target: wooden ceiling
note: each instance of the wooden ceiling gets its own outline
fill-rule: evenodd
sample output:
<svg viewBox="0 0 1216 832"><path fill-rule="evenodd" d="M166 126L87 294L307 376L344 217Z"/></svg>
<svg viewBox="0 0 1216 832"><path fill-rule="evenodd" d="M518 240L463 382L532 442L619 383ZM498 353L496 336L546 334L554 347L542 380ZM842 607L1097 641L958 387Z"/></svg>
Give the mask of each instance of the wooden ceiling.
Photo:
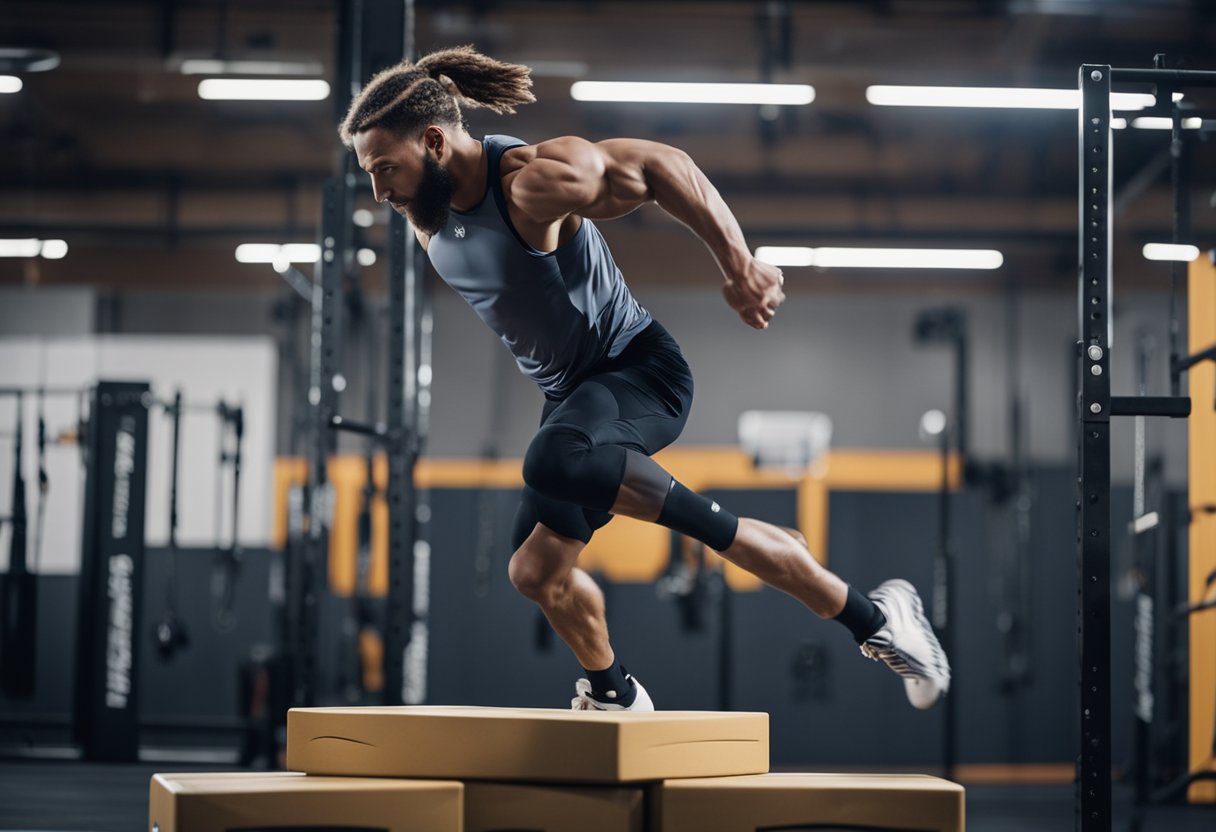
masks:
<svg viewBox="0 0 1216 832"><path fill-rule="evenodd" d="M1074 112L878 108L865 103L864 90L870 83L1074 87L1081 62L1147 67L1159 51L1171 66L1216 70L1216 4L1199 0L1078 0L806 2L517 2L416 0L416 36L420 51L466 42L502 59L535 65L537 102L509 118L470 112L473 133L506 132L533 141L564 134L646 137L679 145L694 157L734 207L751 243L998 247L1007 257L1000 271L949 279L956 289L997 290L1010 281L1036 289L1073 287L1076 261L1076 117ZM232 251L239 242L311 241L316 237L320 183L339 166L335 102L255 103L200 101L195 77L175 70L182 57L317 60L332 81L339 13L337 0L4 0L0 47L37 46L58 50L63 63L52 71L26 75L22 93L0 96L0 237L66 238L71 248L64 260L0 260L0 285L88 283L111 288L266 288L280 280L268 267L236 264ZM1127 130L1116 133L1117 275L1140 285L1162 285L1164 270L1139 256L1142 242L1168 239L1171 221L1168 132ZM811 106L766 113L757 107L687 107L573 102L568 85L577 79L772 80L814 84L818 96ZM629 280L654 284L713 283L713 265L696 240L652 207L605 228ZM1216 246L1216 141L1195 139L1189 176L1194 243ZM882 290L891 275L811 273L798 285ZM1197 91L1186 99L1216 112L1212 91ZM941 277L918 273L905 279L930 284Z"/></svg>

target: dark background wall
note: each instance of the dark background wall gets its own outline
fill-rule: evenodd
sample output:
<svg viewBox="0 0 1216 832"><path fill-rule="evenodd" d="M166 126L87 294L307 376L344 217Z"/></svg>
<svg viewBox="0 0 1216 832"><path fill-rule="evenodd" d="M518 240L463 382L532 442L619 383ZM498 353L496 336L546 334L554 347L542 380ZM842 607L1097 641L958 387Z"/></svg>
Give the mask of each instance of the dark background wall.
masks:
<svg viewBox="0 0 1216 832"><path fill-rule="evenodd" d="M699 603L679 601L653 583L603 584L615 649L663 708L761 710L771 714L773 764L933 766L940 758L943 708L918 713L907 704L898 678L863 657L842 627L818 620L793 600L774 590L723 593L712 579ZM1010 535L1003 508L975 489L954 496L953 533L958 560L954 694L959 707L959 762L1071 762L1076 748L1074 480L1066 467L1034 470L1026 621L1029 664L1023 682L1010 687L1000 614L1008 607L1002 575ZM506 578L508 527L517 497L512 490L432 491L428 703L565 708L578 665L529 602L516 594ZM140 694L144 746L236 748L241 724L237 669L254 652L274 646L273 587L282 555L262 550L245 552L236 600L237 622L229 633L213 626L212 552L188 549L178 554L179 610L192 642L168 664L154 657L150 628L164 610L167 552L150 550L144 583ZM830 503L830 568L863 590L896 575L911 580L929 602L937 534L936 494L835 492ZM0 700L0 746L67 741L73 676L77 577L45 575L39 583L38 686L33 701ZM1114 734L1117 765L1130 755L1133 635L1131 599L1115 591L1113 646ZM329 597L323 605L319 655L323 704L341 704L342 660L351 654L342 630L349 602ZM714 492L712 496L741 513L787 524L795 519L793 492ZM1130 490L1115 489L1114 517L1130 513ZM1116 548L1116 564L1126 564L1130 544L1125 539Z"/></svg>

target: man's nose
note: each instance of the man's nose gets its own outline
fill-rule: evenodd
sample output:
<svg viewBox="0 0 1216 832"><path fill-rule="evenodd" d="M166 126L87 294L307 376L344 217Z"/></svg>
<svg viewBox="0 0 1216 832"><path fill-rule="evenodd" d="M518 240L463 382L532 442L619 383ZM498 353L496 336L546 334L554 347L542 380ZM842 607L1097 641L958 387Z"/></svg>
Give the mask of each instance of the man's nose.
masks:
<svg viewBox="0 0 1216 832"><path fill-rule="evenodd" d="M372 180L373 195L376 202L381 203L387 199L389 195L389 191L385 188L374 178Z"/></svg>

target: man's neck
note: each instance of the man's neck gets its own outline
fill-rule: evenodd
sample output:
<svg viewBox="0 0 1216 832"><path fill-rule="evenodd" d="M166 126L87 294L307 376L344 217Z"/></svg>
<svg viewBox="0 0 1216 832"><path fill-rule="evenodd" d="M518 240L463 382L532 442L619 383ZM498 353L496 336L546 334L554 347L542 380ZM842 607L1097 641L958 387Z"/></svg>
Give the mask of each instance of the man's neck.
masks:
<svg viewBox="0 0 1216 832"><path fill-rule="evenodd" d="M463 133L453 146L454 155L449 165L449 170L456 184L451 201L451 206L457 210L469 210L476 207L485 193L487 172L484 147L483 143Z"/></svg>

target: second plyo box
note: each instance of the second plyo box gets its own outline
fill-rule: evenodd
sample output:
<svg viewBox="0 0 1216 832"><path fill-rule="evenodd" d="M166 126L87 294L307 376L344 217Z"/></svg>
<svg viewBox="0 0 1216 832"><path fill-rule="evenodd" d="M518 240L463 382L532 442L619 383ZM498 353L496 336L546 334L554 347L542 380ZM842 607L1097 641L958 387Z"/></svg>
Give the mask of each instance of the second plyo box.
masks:
<svg viewBox="0 0 1216 832"><path fill-rule="evenodd" d="M550 709L400 706L382 707L292 709L288 715L287 768L311 774L597 784L643 783L675 778L706 777L764 773L769 769L768 714L669 711L649 713L617 712L584 712Z"/></svg>

